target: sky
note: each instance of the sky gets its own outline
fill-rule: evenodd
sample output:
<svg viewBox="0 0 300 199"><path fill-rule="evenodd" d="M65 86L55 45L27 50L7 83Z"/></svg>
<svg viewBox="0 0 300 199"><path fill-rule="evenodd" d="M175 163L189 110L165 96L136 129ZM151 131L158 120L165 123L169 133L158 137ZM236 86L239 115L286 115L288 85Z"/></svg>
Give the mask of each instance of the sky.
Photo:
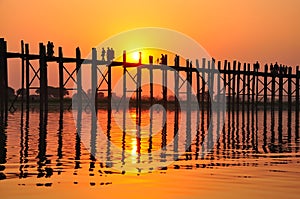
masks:
<svg viewBox="0 0 300 199"><path fill-rule="evenodd" d="M39 42L53 41L56 48L62 45L65 56L71 57L75 56L75 48L80 46L83 57L89 54L91 48L108 38L123 31L144 27L158 27L167 28L184 33L198 42L217 60L238 60L242 62L253 62L258 61L262 63L279 62L293 67L300 64L300 36L300 0L254 0L250 1L230 0L212 0L208 1L194 0L187 1L177 0L150 1L130 0L125 1L121 0L112 1L88 0L83 1L75 0L68 1L54 0L49 1L31 0L24 1L12 0L0 0L0 34L8 43L8 51L20 52L20 43L21 39L30 44L30 52L37 53ZM9 71L10 85L18 88L20 71L19 65L12 61ZM54 75L49 78L50 84L56 84L57 80Z"/></svg>

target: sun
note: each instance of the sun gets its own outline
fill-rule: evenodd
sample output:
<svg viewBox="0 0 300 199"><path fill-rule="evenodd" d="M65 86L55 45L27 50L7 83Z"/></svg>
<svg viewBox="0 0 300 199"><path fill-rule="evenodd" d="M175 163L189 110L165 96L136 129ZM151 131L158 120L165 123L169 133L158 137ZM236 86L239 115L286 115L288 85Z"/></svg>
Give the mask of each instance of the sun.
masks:
<svg viewBox="0 0 300 199"><path fill-rule="evenodd" d="M133 52L132 57L134 61L139 61L139 56L140 58L139 52Z"/></svg>

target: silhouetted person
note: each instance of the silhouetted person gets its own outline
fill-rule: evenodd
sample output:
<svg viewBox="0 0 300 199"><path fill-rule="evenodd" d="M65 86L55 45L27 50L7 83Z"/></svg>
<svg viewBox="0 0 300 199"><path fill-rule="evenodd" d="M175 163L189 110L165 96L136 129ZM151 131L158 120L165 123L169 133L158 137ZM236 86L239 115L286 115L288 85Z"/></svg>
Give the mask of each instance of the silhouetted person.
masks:
<svg viewBox="0 0 300 199"><path fill-rule="evenodd" d="M112 47L111 50L111 61L114 60L115 56L115 53Z"/></svg>
<svg viewBox="0 0 300 199"><path fill-rule="evenodd" d="M271 63L270 67L270 71L273 72L273 68L274 70L273 65L272 63Z"/></svg>
<svg viewBox="0 0 300 199"><path fill-rule="evenodd" d="M276 75L278 73L279 67L278 63L276 62L273 69L273 71Z"/></svg>
<svg viewBox="0 0 300 199"><path fill-rule="evenodd" d="M106 56L107 54L107 61L110 61L111 57L111 51L109 47L107 47Z"/></svg>
<svg viewBox="0 0 300 199"><path fill-rule="evenodd" d="M54 53L54 46L53 42L48 41L47 46L47 53L48 57L53 57Z"/></svg>
<svg viewBox="0 0 300 199"><path fill-rule="evenodd" d="M106 60L105 59L105 56L106 52L104 48L102 48L101 57L102 57L102 61Z"/></svg>
<svg viewBox="0 0 300 199"><path fill-rule="evenodd" d="M254 64L254 68L257 70L259 70L260 66L258 62L258 61Z"/></svg>
<svg viewBox="0 0 300 199"><path fill-rule="evenodd" d="M161 53L160 64L164 64L165 56L162 54Z"/></svg>
<svg viewBox="0 0 300 199"><path fill-rule="evenodd" d="M174 61L175 62L175 66L179 66L179 57L176 53Z"/></svg>

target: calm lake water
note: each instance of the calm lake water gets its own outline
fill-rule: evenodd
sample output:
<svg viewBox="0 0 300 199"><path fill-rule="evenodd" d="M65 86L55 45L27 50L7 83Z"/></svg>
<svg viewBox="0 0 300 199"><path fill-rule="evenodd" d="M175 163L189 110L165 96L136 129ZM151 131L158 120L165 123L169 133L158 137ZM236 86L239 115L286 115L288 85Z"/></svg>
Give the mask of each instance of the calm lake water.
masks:
<svg viewBox="0 0 300 199"><path fill-rule="evenodd" d="M286 111L281 113L268 111L264 116L264 111L259 111L255 114L244 112L226 113L224 127L216 113L212 113L212 119L208 121L206 112L192 113L189 122L185 111L180 112L177 124L174 111L163 112L157 108L150 117L149 110L143 112L140 121L136 116L133 109L124 122L122 112L112 111L111 119L106 111L99 110L97 116L98 120L94 120L90 113L84 112L80 115L76 112L49 112L46 117L41 118L39 112L17 112L8 115L7 120L2 118L0 126L0 182L1 198L41 198L66 197L79 198L86 197L109 198L299 198L300 192L300 153L299 130L296 124L294 111L290 117ZM209 135L209 128L213 129ZM167 125L163 125L164 120ZM140 129L137 124L141 125Z"/></svg>

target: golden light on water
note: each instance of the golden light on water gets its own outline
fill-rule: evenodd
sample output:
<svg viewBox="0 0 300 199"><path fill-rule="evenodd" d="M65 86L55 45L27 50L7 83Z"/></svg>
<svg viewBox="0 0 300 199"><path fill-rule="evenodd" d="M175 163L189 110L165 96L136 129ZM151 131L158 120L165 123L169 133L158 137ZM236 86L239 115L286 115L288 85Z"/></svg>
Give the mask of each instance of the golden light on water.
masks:
<svg viewBox="0 0 300 199"><path fill-rule="evenodd" d="M132 137L131 140L131 148L132 146L131 152L131 156L132 154L131 159L132 163L136 163L137 153L137 141L135 137Z"/></svg>

